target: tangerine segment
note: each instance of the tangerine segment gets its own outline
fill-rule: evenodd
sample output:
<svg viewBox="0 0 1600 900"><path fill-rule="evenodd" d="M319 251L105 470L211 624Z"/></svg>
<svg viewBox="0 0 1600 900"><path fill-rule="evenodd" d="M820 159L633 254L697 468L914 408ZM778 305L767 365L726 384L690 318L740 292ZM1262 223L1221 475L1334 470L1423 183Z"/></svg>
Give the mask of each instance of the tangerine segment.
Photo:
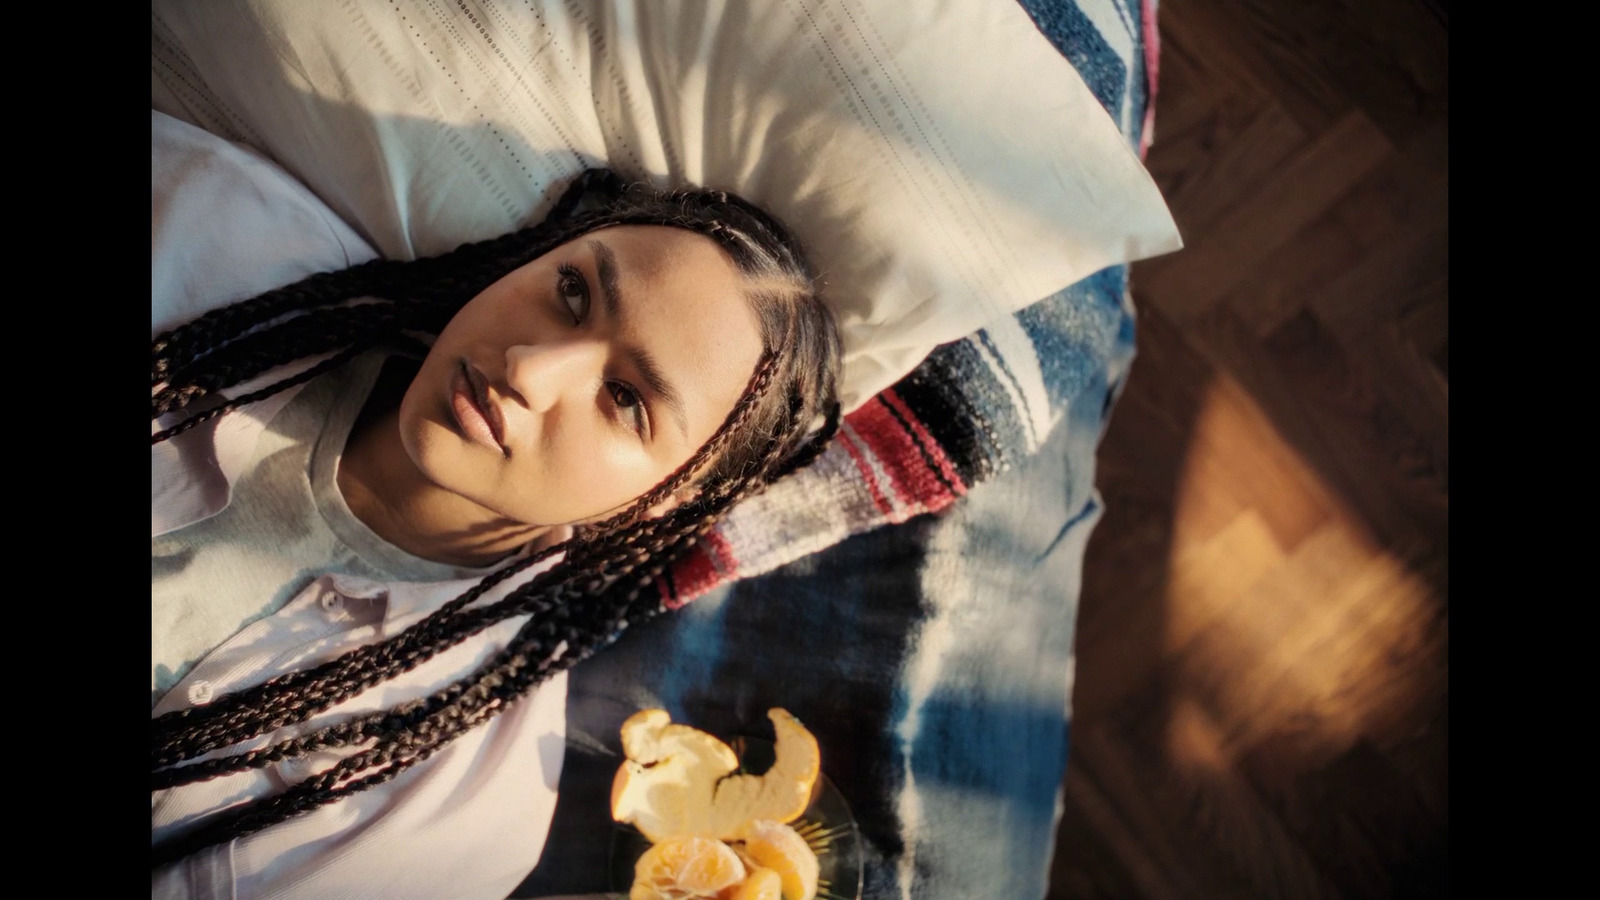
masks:
<svg viewBox="0 0 1600 900"><path fill-rule="evenodd" d="M782 881L780 875L772 869L760 867L751 868L750 873L744 882L723 895L728 900L782 900Z"/></svg>
<svg viewBox="0 0 1600 900"><path fill-rule="evenodd" d="M735 852L721 841L699 836L670 839L654 845L641 856L635 866L635 879L629 894L629 900L689 900L696 898L715 900L722 891L745 880L747 870Z"/></svg>
<svg viewBox="0 0 1600 900"><path fill-rule="evenodd" d="M781 881L783 900L811 900L816 894L820 869L818 858L802 836L787 824L768 820L755 820L748 823L740 833L742 856L754 867L768 868L778 873Z"/></svg>

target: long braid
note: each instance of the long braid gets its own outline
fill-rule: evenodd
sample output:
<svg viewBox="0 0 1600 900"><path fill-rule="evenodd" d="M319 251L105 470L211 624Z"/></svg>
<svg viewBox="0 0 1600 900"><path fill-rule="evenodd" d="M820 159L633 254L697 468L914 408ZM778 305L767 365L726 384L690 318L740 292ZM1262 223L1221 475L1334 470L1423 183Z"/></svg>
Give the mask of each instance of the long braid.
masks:
<svg viewBox="0 0 1600 900"><path fill-rule="evenodd" d="M459 306L507 272L584 233L614 224L656 224L691 229L715 239L748 277L769 286L753 293L767 348L741 398L717 432L672 475L606 521L582 528L577 538L506 565L395 638L358 648L320 666L288 674L153 721L153 791L246 770L325 748L363 747L328 771L272 796L214 816L156 849L156 865L220 841L242 836L390 779L501 712L548 677L594 655L629 627L665 611L652 582L711 529L727 509L818 454L837 426L837 406L831 400L839 347L825 312L821 331L808 325L802 302L770 297L772 279L813 280L791 238L771 217L718 191L639 196L612 173L593 171L569 188L545 222L500 238L469 244L443 256L406 263L375 263L309 279L159 336L153 343L153 415L181 411L198 400L284 363L323 351L335 353L310 371L208 409L155 437L159 441L225 411L302 382L381 341L407 340L407 332L438 333ZM194 762L195 758L308 719L385 680L409 670L499 621L529 615L507 648L478 670L428 697L335 723L252 751ZM565 558L493 603L474 606L490 589L558 551ZM693 485L699 493L658 518L646 512ZM812 359L795 356L793 334L817 346ZM807 424L820 408L826 410L822 430L806 441ZM599 196L597 212L579 208ZM794 322L774 316L782 306Z"/></svg>
<svg viewBox="0 0 1600 900"><path fill-rule="evenodd" d="M181 326L158 334L152 341L152 386L167 385L153 395L154 416L181 409L215 388L184 382L183 373L230 343L239 341L252 329L296 312L313 312L283 323L274 330L288 337L243 377L232 377L211 362L204 369L207 379L232 384L265 369L311 354L294 341L336 327L343 317L334 311L344 302L370 296L383 298L392 307L399 300L416 300L433 309L433 322L410 321L401 326L437 331L465 298L476 294L506 272L583 232L612 223L601 217L573 220L570 215L587 194L597 190L614 194L621 179L606 170L591 170L575 181L558 201L551 215L538 224L495 238L465 244L445 255L408 261L374 260L335 272L322 272L251 299L213 310ZM370 307L359 314L365 317L375 313Z"/></svg>
<svg viewBox="0 0 1600 900"><path fill-rule="evenodd" d="M390 641L356 649L346 656L305 672L292 673L200 707L172 712L154 720L156 738L152 754L154 766L168 766L308 718L373 685L411 669L500 620L538 610L538 579L496 604L476 610L457 612L495 585L531 564L531 559L496 572L459 597ZM630 507L643 511L677 488L742 427L771 382L774 366L765 359L753 376L742 399L713 438L661 485ZM651 554L635 551L601 555L616 542L625 548L651 535L648 527L631 534L601 522L602 539L574 548L567 582L594 581L594 573L610 571L619 560L632 562L629 569ZM625 511L607 522L617 523L631 514Z"/></svg>
<svg viewBox="0 0 1600 900"><path fill-rule="evenodd" d="M156 786L169 787L263 765L299 753L378 738L379 744L344 760L328 772L299 783L283 793L237 813L220 815L199 829L157 849L156 866L218 841L242 836L390 779L427 757L461 733L496 716L537 683L595 653L631 622L660 613L659 603L638 605L639 589L662 571L659 563L630 585L617 581L607 587L607 594L625 593L626 603L595 602L577 606L578 615L587 618L559 631L537 620L524 624L516 639L477 675L458 681L427 699L391 713L372 714L327 728L320 732L229 759L214 760L158 774ZM722 510L744 496L764 488L766 481L754 478L736 491L723 492L708 508L680 519L672 543L686 548L713 526ZM552 661L546 643L559 636L566 652ZM344 784L339 783L375 766L381 768ZM546 661L530 667L527 660L541 657ZM777 460L768 457L761 468L769 468Z"/></svg>
<svg viewBox="0 0 1600 900"><path fill-rule="evenodd" d="M210 760L190 766L157 772L153 784L158 787L170 787L271 763L291 755L360 742L381 733L399 731L403 725L421 722L420 715L440 708L444 700L460 695L466 690L466 680L451 686L425 703L415 703L396 711L375 713L327 727L317 732L234 757ZM609 628L598 631L571 625L561 633L538 619L528 622L519 634L520 641L502 654L539 652L544 648L527 642L530 631L546 638L559 635L568 646L566 653L572 663L588 656L620 622L659 610L658 602L639 606L640 589L661 573L664 565L657 563L636 579L618 613L614 614ZM738 491L724 492L710 501L711 508L698 510L671 529L673 544L688 546L714 526L719 512L746 496L764 488L766 481L753 478ZM580 607L589 611L617 609L617 604L593 603ZM504 676L492 670L477 677L493 681ZM563 613L571 607L559 606Z"/></svg>
<svg viewBox="0 0 1600 900"><path fill-rule="evenodd" d="M212 310L181 326L158 334L152 341L152 385L166 378L174 361L194 360L254 327L295 312L334 305L356 297L404 294L407 287L467 268L479 267L495 258L515 255L518 249L545 243L538 239L540 231L549 231L569 220L581 199L602 192L612 196L620 193L621 179L609 170L587 170L569 186L545 220L534 226L492 239L467 244L444 256L407 261L376 259L335 272L317 273L293 284L267 292L255 298Z"/></svg>
<svg viewBox="0 0 1600 900"><path fill-rule="evenodd" d="M216 406L193 415L173 426L152 435L152 445L169 440L209 420L220 416L234 409L261 400L339 367L368 349L367 344L355 344L314 365L303 372L257 390L231 398Z"/></svg>
<svg viewBox="0 0 1600 900"><path fill-rule="evenodd" d="M380 274L385 269L393 269L403 264L386 260L374 260L342 271L318 273L294 284L265 293L256 298L213 310L179 327L158 334L152 341L152 385L166 380L175 364L198 358L255 327L288 314L337 303L354 297L377 292L382 282Z"/></svg>
<svg viewBox="0 0 1600 900"><path fill-rule="evenodd" d="M555 670L549 662L531 665L529 654L514 644L501 652L483 673L469 683L459 681L415 706L426 714L409 716L411 729L395 729L390 740L340 761L326 772L313 776L266 800L219 814L187 833L156 847L153 854L153 866L159 866L214 843L249 834L353 793L390 780L444 747L454 736L488 720Z"/></svg>
<svg viewBox="0 0 1600 900"><path fill-rule="evenodd" d="M293 754L377 738L377 745L343 760L327 773L307 779L282 793L236 813L224 813L194 831L158 848L153 862L156 866L218 841L240 837L390 779L430 756L456 736L496 716L540 681L593 655L626 627L660 613L659 603L638 604L642 586L662 571L659 563L630 584L614 581L608 593L625 593L625 603L592 602L577 607L576 620L560 630L537 620L524 624L518 639L475 676L457 682L422 703L391 714L374 714L231 760L211 761L182 769L157 781L158 786L167 787L267 764ZM673 543L684 549L714 525L720 510L707 510L680 532ZM565 651L558 659L551 659L550 639L560 637ZM744 492L726 494L719 506L731 503ZM378 770L343 783L339 783L376 766ZM531 668L526 661L542 657L546 662ZM746 491L760 490L761 482L751 482Z"/></svg>
<svg viewBox="0 0 1600 900"><path fill-rule="evenodd" d="M172 765L307 718L368 687L365 682L379 673L404 670L413 658L418 665L425 660L415 657L418 645L426 638L436 639L445 626L454 622L457 612L500 583L561 549L556 547L501 568L394 639L380 643L364 645L316 667L285 674L219 698L209 705L170 712L153 720L155 736L151 763L158 767Z"/></svg>
<svg viewBox="0 0 1600 900"><path fill-rule="evenodd" d="M424 306L377 302L359 306L337 307L320 311L316 316L297 316L272 329L254 332L213 350L204 357L174 367L168 379L152 392L152 415L157 416L180 408L223 387L240 383L281 364L288 354L315 355L354 343L431 325L441 316Z"/></svg>

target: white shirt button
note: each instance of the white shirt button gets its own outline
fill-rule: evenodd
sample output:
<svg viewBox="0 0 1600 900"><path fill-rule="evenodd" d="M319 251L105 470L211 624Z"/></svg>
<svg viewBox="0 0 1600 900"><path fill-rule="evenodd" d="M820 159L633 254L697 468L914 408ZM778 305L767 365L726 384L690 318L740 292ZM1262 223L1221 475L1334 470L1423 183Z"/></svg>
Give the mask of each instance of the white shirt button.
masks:
<svg viewBox="0 0 1600 900"><path fill-rule="evenodd" d="M214 695L214 689L211 682L203 680L197 680L189 685L187 689L187 700L194 705L203 705L210 702Z"/></svg>
<svg viewBox="0 0 1600 900"><path fill-rule="evenodd" d="M319 599L320 605L324 612L331 617L337 617L343 611L344 599L340 594L332 590L324 590Z"/></svg>

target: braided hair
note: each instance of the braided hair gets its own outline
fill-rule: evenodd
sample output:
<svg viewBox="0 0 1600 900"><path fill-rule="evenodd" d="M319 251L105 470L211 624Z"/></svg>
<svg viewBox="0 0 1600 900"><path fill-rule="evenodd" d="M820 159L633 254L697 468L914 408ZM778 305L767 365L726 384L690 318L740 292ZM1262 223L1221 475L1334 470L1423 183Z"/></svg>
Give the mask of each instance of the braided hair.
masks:
<svg viewBox="0 0 1600 900"><path fill-rule="evenodd" d="M380 260L321 274L220 309L153 338L152 417L189 413L152 437L163 442L225 412L302 383L380 345L418 346L417 333L437 335L463 305L508 273L585 233L614 225L649 224L687 229L717 241L746 281L745 293L760 324L763 351L742 395L713 436L662 482L604 521L582 526L566 542L510 561L408 629L384 641L355 648L340 657L153 719L152 791L164 790L331 748L360 748L332 768L268 797L227 809L153 848L153 867L261 829L394 778L507 708L546 679L602 650L627 628L666 611L653 580L700 539L730 507L818 456L839 425L835 386L840 355L837 331L798 243L775 217L722 190L662 190L626 182L608 170L590 170L575 180L540 224L433 257L407 261ZM404 673L495 623L517 616L530 617L504 649L471 674L428 696L344 720L256 750L210 755L314 716L363 691ZM321 356L311 368L254 392L223 399L221 391L293 362ZM474 606L489 590L560 552L561 560L492 604ZM645 515L667 497L688 495L663 515Z"/></svg>

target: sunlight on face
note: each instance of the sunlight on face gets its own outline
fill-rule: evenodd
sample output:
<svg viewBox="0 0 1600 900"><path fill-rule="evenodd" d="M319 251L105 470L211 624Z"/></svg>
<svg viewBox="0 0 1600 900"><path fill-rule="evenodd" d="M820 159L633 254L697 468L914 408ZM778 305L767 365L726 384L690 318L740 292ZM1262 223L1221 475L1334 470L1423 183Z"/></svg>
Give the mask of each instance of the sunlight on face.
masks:
<svg viewBox="0 0 1600 900"><path fill-rule="evenodd" d="M402 400L399 431L407 454L429 481L506 519L533 525L557 525L591 520L620 508L661 482L710 438L738 401L762 352L759 323L743 293L744 281L724 252L709 238L681 229L659 226L619 226L588 233L507 274L463 307L442 332Z"/></svg>

